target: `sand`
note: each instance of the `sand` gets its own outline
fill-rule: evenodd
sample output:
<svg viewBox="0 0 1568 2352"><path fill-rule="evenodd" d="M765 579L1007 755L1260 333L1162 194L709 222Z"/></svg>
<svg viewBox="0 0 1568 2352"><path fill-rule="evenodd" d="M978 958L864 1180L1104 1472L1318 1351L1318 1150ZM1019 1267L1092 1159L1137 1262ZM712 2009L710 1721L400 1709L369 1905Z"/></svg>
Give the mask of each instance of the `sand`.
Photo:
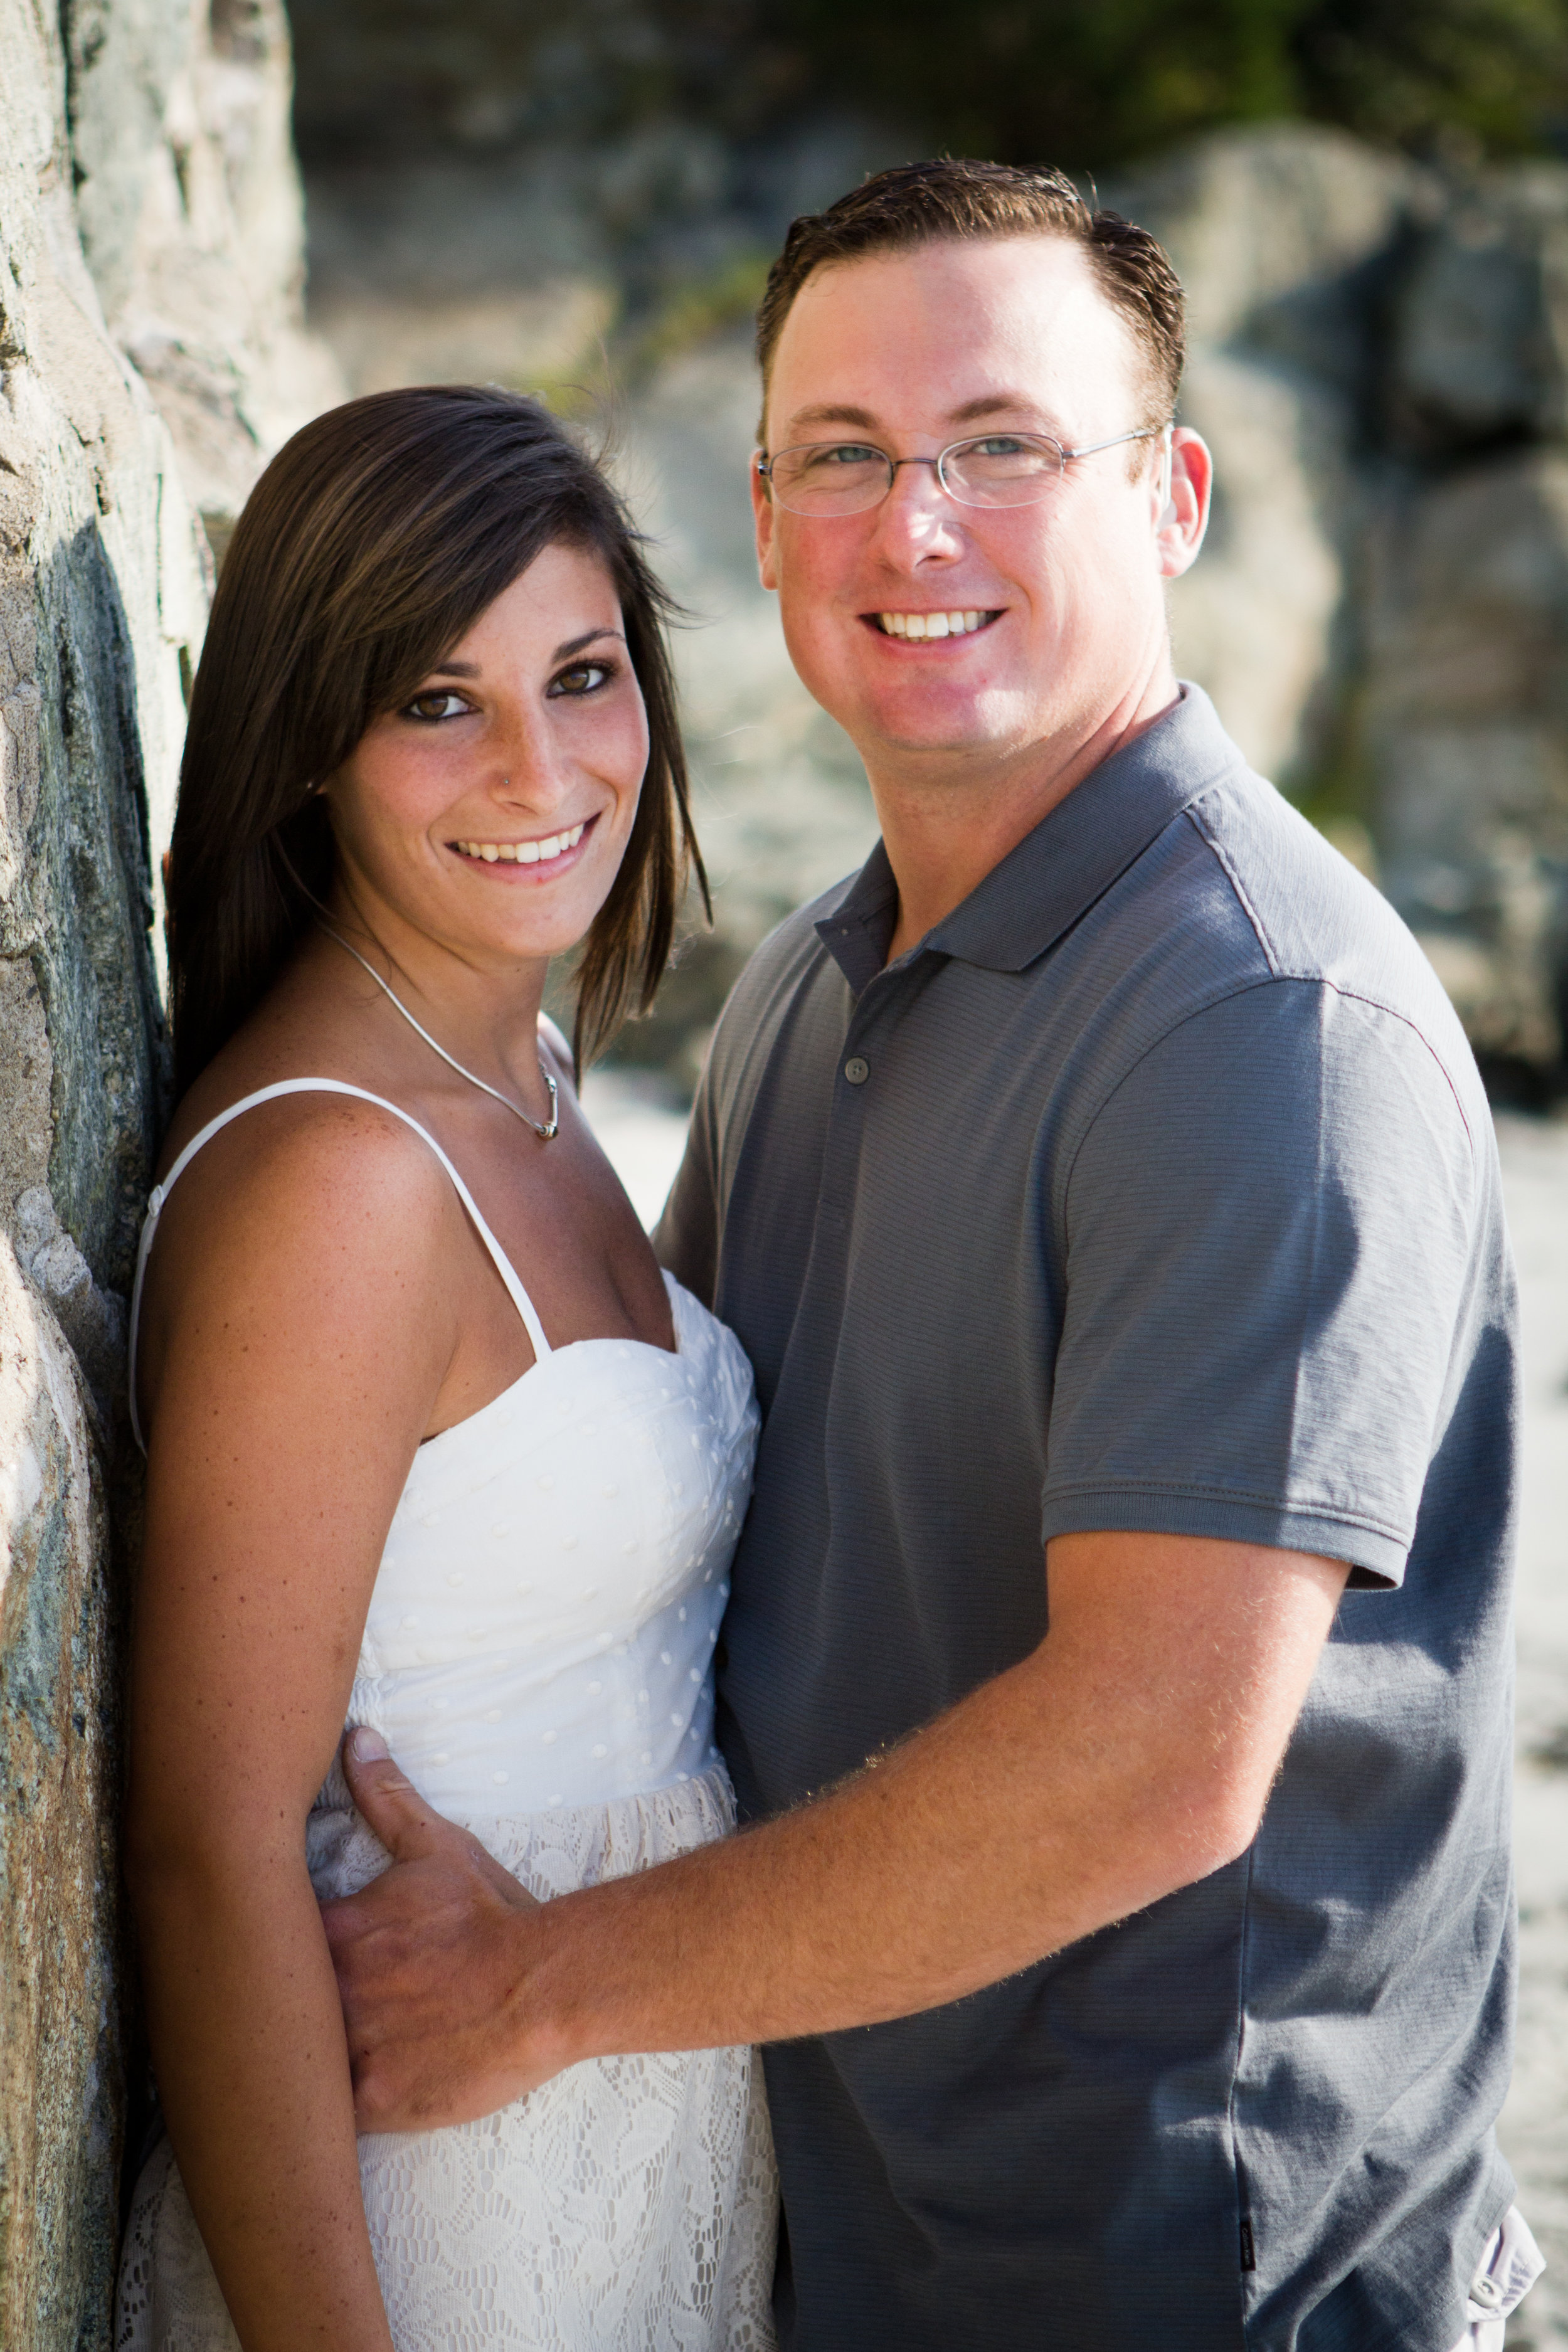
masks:
<svg viewBox="0 0 1568 2352"><path fill-rule="evenodd" d="M1520 1671L1516 1791L1516 1851L1521 1913L1519 2033L1512 2088L1500 2125L1500 2137L1519 2178L1521 2203L1548 2258L1549 2269L1508 2330L1510 2352L1568 2347L1568 1120L1538 1121L1503 1114L1498 1120L1510 1219L1520 1276L1524 1376L1523 1422L1524 1465L1518 1596Z"/></svg>

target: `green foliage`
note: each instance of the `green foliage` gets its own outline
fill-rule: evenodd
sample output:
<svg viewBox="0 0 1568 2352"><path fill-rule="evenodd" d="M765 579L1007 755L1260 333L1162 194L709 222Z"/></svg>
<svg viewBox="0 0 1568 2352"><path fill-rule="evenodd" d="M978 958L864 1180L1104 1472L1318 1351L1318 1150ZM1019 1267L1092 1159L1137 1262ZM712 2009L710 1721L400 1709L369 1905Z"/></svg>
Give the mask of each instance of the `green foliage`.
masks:
<svg viewBox="0 0 1568 2352"><path fill-rule="evenodd" d="M816 93L910 121L932 147L1021 162L1047 158L1072 168L1103 168L1175 139L1222 124L1300 114L1342 124L1366 136L1425 151L1525 152L1553 143L1568 127L1568 0L984 0L962 9L933 0L773 0L763 10L769 32L795 50Z"/></svg>

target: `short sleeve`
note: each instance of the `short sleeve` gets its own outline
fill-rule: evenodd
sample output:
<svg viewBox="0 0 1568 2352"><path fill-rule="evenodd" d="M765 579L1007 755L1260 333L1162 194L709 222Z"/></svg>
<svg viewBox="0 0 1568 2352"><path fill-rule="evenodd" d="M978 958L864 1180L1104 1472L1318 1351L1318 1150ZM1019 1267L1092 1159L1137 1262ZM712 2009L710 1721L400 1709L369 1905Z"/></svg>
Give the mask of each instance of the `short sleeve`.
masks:
<svg viewBox="0 0 1568 2352"><path fill-rule="evenodd" d="M1472 1140L1447 1072L1421 1034L1399 1015L1315 980L1271 980L1189 1016L1143 1056L1095 1114L1066 1174L1061 1202L1063 1323L1048 1423L1044 1535L1106 1528L1195 1534L1308 1551L1350 1561L1355 1585L1396 1585L1402 1578L1429 1463L1452 1402L1461 1330L1474 1289L1478 1186Z"/></svg>

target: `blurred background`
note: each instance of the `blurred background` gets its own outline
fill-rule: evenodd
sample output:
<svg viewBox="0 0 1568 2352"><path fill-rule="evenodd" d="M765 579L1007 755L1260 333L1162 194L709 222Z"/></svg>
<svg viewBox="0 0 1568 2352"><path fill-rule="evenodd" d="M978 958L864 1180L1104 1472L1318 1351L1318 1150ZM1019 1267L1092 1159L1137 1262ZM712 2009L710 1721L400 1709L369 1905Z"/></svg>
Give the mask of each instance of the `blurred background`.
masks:
<svg viewBox="0 0 1568 2352"><path fill-rule="evenodd" d="M1498 1105L1525 1297L1527 1366L1520 1798L1523 1978L1520 2070L1503 2133L1553 2270L1510 2330L1510 2346L1568 2346L1568 0L68 0L67 80L76 218L110 331L153 392L216 561L258 469L286 431L347 390L468 377L536 390L613 448L615 468L689 619L679 648L700 829L716 889L713 929L691 925L655 1015L627 1031L589 1101L645 1213L657 1211L709 1028L742 959L782 913L859 862L875 832L863 775L849 745L797 685L753 569L745 475L757 415L751 314L785 226L881 164L942 150L1061 163L1163 237L1188 288L1193 353L1182 412L1215 446L1219 496L1206 552L1172 598L1179 670L1206 685L1247 752L1384 889L1415 930L1467 1023Z"/></svg>
<svg viewBox="0 0 1568 2352"><path fill-rule="evenodd" d="M194 317L165 273L128 341L180 439L200 447L196 492L216 550L285 412L320 404L323 361L350 389L468 377L536 389L614 442L618 471L693 622L681 642L688 721L718 907L714 931L690 940L654 1019L626 1034L618 1057L689 1087L709 1024L742 957L778 916L858 859L872 828L858 761L795 682L752 567L744 474L756 419L749 328L764 271L788 222L884 163L937 150L1060 162L1163 236L1189 289L1194 351L1183 410L1220 452L1215 521L1202 563L1173 596L1179 667L1209 688L1247 752L1378 879L1420 933L1503 1096L1539 1106L1568 1082L1568 4L1548 0L995 0L958 12L928 0L211 0L211 38L237 146L244 78L294 72L293 122L307 206L309 327L262 383L225 320ZM88 239L128 238L124 187L89 182ZM82 79L124 79L112 37L85 59Z"/></svg>

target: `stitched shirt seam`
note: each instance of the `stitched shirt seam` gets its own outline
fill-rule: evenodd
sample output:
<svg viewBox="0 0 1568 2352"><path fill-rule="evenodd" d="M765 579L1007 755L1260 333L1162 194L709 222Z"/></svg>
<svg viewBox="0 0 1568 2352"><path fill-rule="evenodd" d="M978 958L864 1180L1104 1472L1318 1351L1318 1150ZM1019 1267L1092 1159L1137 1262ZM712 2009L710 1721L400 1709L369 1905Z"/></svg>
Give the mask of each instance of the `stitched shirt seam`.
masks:
<svg viewBox="0 0 1568 2352"><path fill-rule="evenodd" d="M1455 1101L1473 1159L1475 1138L1461 1098L1445 1058L1417 1021L1403 1009L1360 990L1343 987L1325 973L1289 970L1244 887L1232 857L1201 816L1194 802L1183 810L1225 875L1276 979L1313 982L1329 988L1346 1001L1362 1002L1404 1024L1418 1039L1437 1066Z"/></svg>
<svg viewBox="0 0 1568 2352"><path fill-rule="evenodd" d="M1369 1513L1330 1501L1286 1500L1277 1496L1196 1481L1129 1477L1047 1481L1042 1491L1042 1504L1089 1496L1107 1497L1123 1495L1135 1498L1165 1495L1233 1503L1250 1509L1262 1509L1289 1517L1319 1519L1384 1537L1407 1548L1413 1537L1405 1530Z"/></svg>

